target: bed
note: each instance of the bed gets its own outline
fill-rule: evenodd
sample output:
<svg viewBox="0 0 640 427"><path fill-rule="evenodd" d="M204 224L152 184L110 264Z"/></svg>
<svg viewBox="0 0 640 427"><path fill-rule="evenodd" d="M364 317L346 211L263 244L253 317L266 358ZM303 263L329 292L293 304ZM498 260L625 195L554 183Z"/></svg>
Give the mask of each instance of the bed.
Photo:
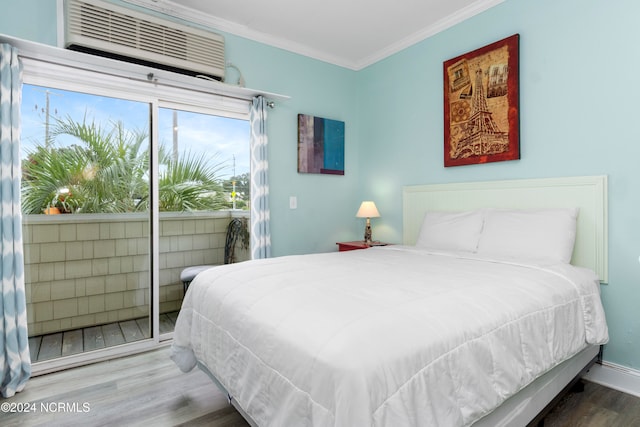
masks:
<svg viewBox="0 0 640 427"><path fill-rule="evenodd" d="M591 363L609 337L599 291L600 281L607 280L606 176L405 187L403 194L403 244L345 252L281 257L216 267L199 274L188 289L174 332L171 357L184 372L199 366L221 387L250 424L262 426L413 426L526 425L568 384Z"/></svg>

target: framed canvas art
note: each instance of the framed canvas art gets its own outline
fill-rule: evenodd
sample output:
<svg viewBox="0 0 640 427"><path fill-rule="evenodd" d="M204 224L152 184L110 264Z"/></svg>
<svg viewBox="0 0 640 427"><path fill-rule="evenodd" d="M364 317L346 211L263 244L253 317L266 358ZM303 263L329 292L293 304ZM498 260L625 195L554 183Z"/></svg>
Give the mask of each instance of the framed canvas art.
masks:
<svg viewBox="0 0 640 427"><path fill-rule="evenodd" d="M307 173L344 175L345 122L302 114L298 114L298 173Z"/></svg>
<svg viewBox="0 0 640 427"><path fill-rule="evenodd" d="M519 34L509 37L444 62L444 167L520 159L519 124Z"/></svg>

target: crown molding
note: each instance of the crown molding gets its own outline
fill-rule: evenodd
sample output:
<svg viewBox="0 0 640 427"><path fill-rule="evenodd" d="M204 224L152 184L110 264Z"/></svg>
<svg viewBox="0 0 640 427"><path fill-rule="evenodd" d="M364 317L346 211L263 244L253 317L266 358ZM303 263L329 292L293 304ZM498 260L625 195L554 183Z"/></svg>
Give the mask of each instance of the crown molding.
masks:
<svg viewBox="0 0 640 427"><path fill-rule="evenodd" d="M254 30L244 25L236 23L177 4L170 0L121 0L124 2L162 13L175 18L181 19L189 23L200 25L214 30L228 33L271 46L346 68L354 69L354 63L350 60L333 55L327 53L293 41Z"/></svg>
<svg viewBox="0 0 640 427"><path fill-rule="evenodd" d="M121 0L124 2L165 14L195 24L219 31L225 32L271 46L356 71L360 70L457 24L499 4L506 0L479 0L423 29L364 58L346 58L334 55L296 42L253 30L249 27L216 17L178 4L171 0Z"/></svg>
<svg viewBox="0 0 640 427"><path fill-rule="evenodd" d="M440 20L435 23L420 30L382 49L371 55L364 58L356 63L354 69L358 70L362 69L405 49L413 45L431 37L497 5L504 2L506 0L478 0L472 4Z"/></svg>

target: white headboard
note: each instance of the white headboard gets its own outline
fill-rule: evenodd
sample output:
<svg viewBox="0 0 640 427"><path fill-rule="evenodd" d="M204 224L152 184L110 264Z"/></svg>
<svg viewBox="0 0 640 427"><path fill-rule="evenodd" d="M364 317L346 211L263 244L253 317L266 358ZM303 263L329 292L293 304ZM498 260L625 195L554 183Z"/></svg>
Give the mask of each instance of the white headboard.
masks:
<svg viewBox="0 0 640 427"><path fill-rule="evenodd" d="M598 274L602 282L608 282L608 221L607 176L589 176L585 177L550 178L519 180L441 184L411 186L403 187L403 244L414 245L426 211L462 211L488 207L503 208L552 208L575 207L579 208L576 242L571 263L575 265L590 268Z"/></svg>

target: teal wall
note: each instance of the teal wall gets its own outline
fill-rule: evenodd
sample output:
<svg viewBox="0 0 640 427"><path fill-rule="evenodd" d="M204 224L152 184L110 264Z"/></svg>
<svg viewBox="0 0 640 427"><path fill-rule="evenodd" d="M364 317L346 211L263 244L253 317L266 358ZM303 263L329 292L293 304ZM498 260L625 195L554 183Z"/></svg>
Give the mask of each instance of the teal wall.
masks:
<svg viewBox="0 0 640 427"><path fill-rule="evenodd" d="M610 330L610 343L605 347L604 359L640 370L640 266L638 259L640 251L640 134L635 125L638 121L640 87L637 82L640 55L633 41L640 40L640 27L636 23L640 4L630 0L601 1L597 0L507 0L502 4L358 72L358 105L361 176L360 197L375 199L382 216L374 221L373 233L380 239L400 242L402 235L401 186L415 184L605 174L609 176L609 284L601 287ZM443 168L443 61L516 33L520 33L520 116L521 160L489 164Z"/></svg>
<svg viewBox="0 0 640 427"><path fill-rule="evenodd" d="M337 249L334 242L358 238L353 229L356 212L359 206L358 193L360 170L358 150L356 94L357 73L349 70L235 37L227 36L227 57L242 70L247 82L247 86L291 96L290 100L278 102L276 108L268 111L270 201L273 254L278 255L333 251ZM345 122L345 176L337 176L297 173L297 116L299 112ZM296 196L298 208L294 210L289 209L289 196Z"/></svg>
<svg viewBox="0 0 640 427"><path fill-rule="evenodd" d="M43 44L56 45L57 41L56 10L56 0L0 0L0 34L4 34L28 40L36 41Z"/></svg>
<svg viewBox="0 0 640 427"><path fill-rule="evenodd" d="M634 125L638 115L637 101L640 89L635 80L640 59L632 42L640 39L640 30L635 21L640 5L632 0L603 1L599 0L510 0L360 71L355 72L227 34L227 58L241 69L249 87L292 96L269 112L271 211L274 256L335 250L335 241L360 239L364 222L354 216L361 200L374 199L382 215L373 221L374 238L400 243L402 234L401 189L404 185L446 182L605 174L609 176L610 283L601 287L612 338L604 353L605 360L640 370L640 317L637 306L640 301L640 228L636 220L640 207L640 193L635 189L640 180L640 138ZM520 36L520 110L521 160L451 168L443 168L442 65L443 61L519 32ZM305 113L346 122L345 177L297 174L297 113ZM0 14L0 33L55 45L55 0L0 1L0 6L11 6L12 14ZM298 210L289 210L290 195L298 196Z"/></svg>

